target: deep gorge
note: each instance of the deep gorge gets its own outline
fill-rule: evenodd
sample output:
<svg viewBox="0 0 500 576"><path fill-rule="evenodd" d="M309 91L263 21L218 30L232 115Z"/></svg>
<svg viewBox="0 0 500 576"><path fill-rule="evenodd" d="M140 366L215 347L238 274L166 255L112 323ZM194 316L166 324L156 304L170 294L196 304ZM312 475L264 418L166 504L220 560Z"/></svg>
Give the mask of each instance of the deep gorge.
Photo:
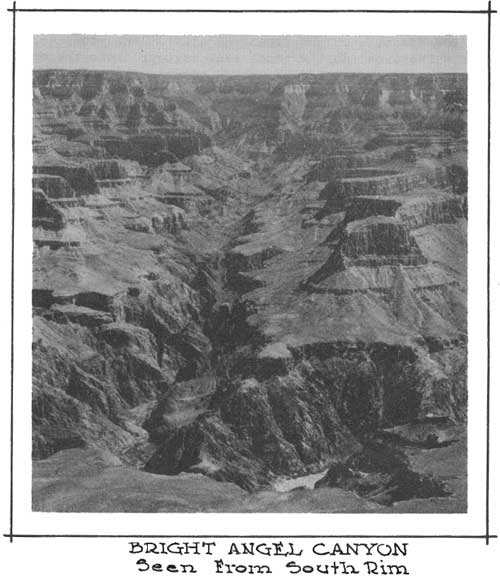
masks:
<svg viewBox="0 0 500 576"><path fill-rule="evenodd" d="M134 503L114 502L119 509L302 511L420 511L432 502L438 509L460 511L465 505L465 430L467 411L466 217L467 192L465 75L306 75L302 77L167 77L115 72L45 71L34 74L33 267L33 427L34 487L35 509L57 508L59 495L69 490L69 509L102 509L103 502L86 498L67 480L78 470L87 483L106 479L151 487L150 503ZM272 488L278 480L322 473L315 489L278 493Z"/></svg>

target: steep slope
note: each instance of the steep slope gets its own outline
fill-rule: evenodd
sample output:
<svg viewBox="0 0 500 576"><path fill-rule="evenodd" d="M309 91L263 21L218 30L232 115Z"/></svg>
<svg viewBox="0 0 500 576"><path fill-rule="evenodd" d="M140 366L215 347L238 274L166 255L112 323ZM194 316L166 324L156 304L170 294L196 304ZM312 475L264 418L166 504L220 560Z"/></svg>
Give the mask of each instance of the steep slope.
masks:
<svg viewBox="0 0 500 576"><path fill-rule="evenodd" d="M466 221L467 199L465 77L458 75L305 75L293 77L167 77L113 72L43 71L34 76L33 261L33 454L37 460L61 452L62 463L67 449L108 450L125 465L120 474L197 475L191 490L211 491L215 480L234 483L248 491L268 491L247 503L249 508L323 507L309 494L294 504L291 497L268 492L277 480L317 474L360 458L375 436L387 444L386 429L419 424L433 437L449 426L464 427L467 407ZM458 511L465 506L464 494L429 479L430 490L410 494L417 504L428 497L445 500ZM354 481L333 485L331 469L321 483L358 493L351 505L358 511L360 490ZM42 507L58 506L56 481ZM233 503L198 503L199 509L233 507ZM167 490L179 490L179 482L153 481ZM383 499L383 506L403 506L398 500ZM86 500L83 509L102 509ZM410 473L418 475L421 458Z"/></svg>

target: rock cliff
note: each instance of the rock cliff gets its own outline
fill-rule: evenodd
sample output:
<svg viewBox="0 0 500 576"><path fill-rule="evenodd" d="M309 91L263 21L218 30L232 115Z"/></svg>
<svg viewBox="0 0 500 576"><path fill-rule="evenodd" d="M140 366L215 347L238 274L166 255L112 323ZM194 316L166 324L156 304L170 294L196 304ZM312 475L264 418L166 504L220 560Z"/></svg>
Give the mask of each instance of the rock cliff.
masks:
<svg viewBox="0 0 500 576"><path fill-rule="evenodd" d="M128 475L130 491L143 480L155 490L175 490L171 501L144 502L143 510L234 510L234 501L201 497L206 492L218 493L213 480L232 484L227 497L240 500L241 510L333 510L328 493L348 510L423 509L431 498L439 509L464 510L463 467L467 405L467 223L466 112L453 104L467 94L464 75L342 75L170 77L126 73L51 70L34 73L33 260L33 455L37 463L37 487L48 481L53 499L34 494L36 509L59 509L56 490L68 490L66 470L59 484L53 481L52 463L73 467L79 453L91 467L81 486ZM274 485L325 473L313 494L279 496ZM462 463L456 481L446 480L435 463L446 448L450 461ZM196 503L187 502L182 487L198 493ZM76 508L96 509L72 493ZM459 431L441 446L451 427ZM115 510L130 509L117 501Z"/></svg>

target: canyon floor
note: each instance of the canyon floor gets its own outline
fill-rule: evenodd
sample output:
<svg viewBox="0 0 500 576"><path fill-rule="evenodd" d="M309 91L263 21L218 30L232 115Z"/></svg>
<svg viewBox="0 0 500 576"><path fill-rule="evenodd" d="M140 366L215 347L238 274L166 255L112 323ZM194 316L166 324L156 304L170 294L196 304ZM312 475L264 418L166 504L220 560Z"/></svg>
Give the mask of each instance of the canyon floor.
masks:
<svg viewBox="0 0 500 576"><path fill-rule="evenodd" d="M451 513L467 511L467 176L466 75L367 74L278 76L166 76L129 73L52 70L34 72L33 185L33 510L61 512L301 512Z"/></svg>

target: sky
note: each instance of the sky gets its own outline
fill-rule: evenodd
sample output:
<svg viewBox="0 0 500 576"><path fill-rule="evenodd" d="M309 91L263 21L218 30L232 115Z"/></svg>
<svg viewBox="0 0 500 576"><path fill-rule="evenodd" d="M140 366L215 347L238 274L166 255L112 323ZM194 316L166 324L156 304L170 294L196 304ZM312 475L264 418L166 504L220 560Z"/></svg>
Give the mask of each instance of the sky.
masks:
<svg viewBox="0 0 500 576"><path fill-rule="evenodd" d="M462 36L234 36L229 35L211 36L76 35L39 35L34 37L34 69L47 69L51 68L109 70L164 74L276 74L365 72L370 73L423 73L466 72L466 38Z"/></svg>

